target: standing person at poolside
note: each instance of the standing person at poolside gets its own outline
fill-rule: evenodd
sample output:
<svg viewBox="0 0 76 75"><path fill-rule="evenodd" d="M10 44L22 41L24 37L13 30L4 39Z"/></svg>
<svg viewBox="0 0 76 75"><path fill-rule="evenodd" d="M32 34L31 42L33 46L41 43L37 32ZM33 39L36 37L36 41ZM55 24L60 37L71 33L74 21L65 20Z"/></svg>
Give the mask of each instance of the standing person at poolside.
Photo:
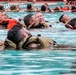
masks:
<svg viewBox="0 0 76 75"><path fill-rule="evenodd" d="M64 23L66 28L75 29L76 29L76 18L73 18L72 20L72 18L68 16L63 14L59 19L60 22Z"/></svg>

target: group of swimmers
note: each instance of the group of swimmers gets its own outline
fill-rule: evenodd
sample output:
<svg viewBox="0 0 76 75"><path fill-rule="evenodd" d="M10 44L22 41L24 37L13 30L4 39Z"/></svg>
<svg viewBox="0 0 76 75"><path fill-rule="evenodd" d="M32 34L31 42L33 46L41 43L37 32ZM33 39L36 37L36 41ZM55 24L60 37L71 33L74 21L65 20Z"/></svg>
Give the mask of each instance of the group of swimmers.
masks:
<svg viewBox="0 0 76 75"><path fill-rule="evenodd" d="M35 14L29 14L23 17L24 18L19 18L19 20L17 20L13 18L9 18L9 16L4 12L0 12L0 22L1 26L5 26L7 28L5 29L10 29L15 25L18 23L21 23L24 27L25 25L27 29L34 28L47 28L51 27L50 22L46 21L43 14L39 12L38 12ZM24 23L20 21L23 20L24 22Z"/></svg>
<svg viewBox="0 0 76 75"><path fill-rule="evenodd" d="M15 25L8 31L7 36L7 37L4 42L0 41L0 45L1 49L0 47L1 50L4 49L2 50L7 49L11 49L16 50L14 49L19 50L26 50L39 49L37 50L48 48L55 50L56 49L69 49L76 48L76 46L72 46L64 44L59 44L55 41L50 38L45 37L39 34L37 36L33 36L24 26L19 23Z"/></svg>
<svg viewBox="0 0 76 75"><path fill-rule="evenodd" d="M19 41L22 41L22 44L24 43L26 42L27 44L30 43L30 47L28 44L28 46L26 45L25 47L25 43L24 46L23 48L23 45L22 46L23 50L24 49L27 47L28 48L32 48L30 49L35 48L40 48L49 47L51 43L52 45L53 41L54 40L51 40L45 37L41 37L43 36L39 37L39 38L35 36L36 37L32 37L30 33L27 29L34 28L48 28L52 26L50 25L49 24L45 19L42 13L39 13L39 12L35 14L29 14L22 18L19 18L19 21L13 18L9 18L9 16L4 12L0 12L0 23L1 25L5 25L6 27L9 31L8 30L7 40L6 38L5 42L0 41L0 46L3 45L5 45L5 49L7 47L11 47L11 49L14 48L14 49L18 48L21 49L21 42ZM24 22L24 24L20 21L23 20ZM31 45L32 42L33 45ZM48 43L47 44L47 45L44 44ZM31 46L35 45L34 46L34 47ZM28 39L29 37L29 41ZM19 44L20 42L20 46ZM12 43L12 47L11 45ZM4 48L3 46L2 48Z"/></svg>
<svg viewBox="0 0 76 75"><path fill-rule="evenodd" d="M37 36L32 36L32 34L30 34L30 32L26 29L41 28L48 28L52 27L49 22L45 20L44 15L40 12L38 12L34 14L29 14L23 17L24 18L19 18L19 20L13 19L15 18L10 18L5 12L1 11L0 14L0 25L3 25L9 30L7 36L6 40L4 42L0 41L0 47L3 48L18 49L39 49L51 47L58 48L71 48L71 46L65 45L60 45L58 44L53 40L46 37L41 36L40 34ZM72 29L76 29L76 20L75 18L73 19L70 17L64 14L59 18L60 23L61 22L64 23L65 27ZM23 22L20 21L24 20L23 21ZM48 10L50 10L49 8Z"/></svg>
<svg viewBox="0 0 76 75"><path fill-rule="evenodd" d="M13 26L16 25L17 23L21 23L23 26L25 26L27 29L33 29L33 28L49 28L53 26L50 25L50 22L49 22L45 20L45 18L44 15L42 13L38 12L34 14L29 14L23 17L23 18L19 18L19 20L17 20L13 18L9 18L9 16L5 12L0 12L0 25L2 25L0 26L1 27L1 26L5 26L6 29L11 29ZM59 20L61 22L64 23L65 27L70 28L70 29L76 29L76 18L73 18L73 19L67 15L64 14L59 18ZM21 22L23 20L23 22ZM25 22L23 23L23 22Z"/></svg>
<svg viewBox="0 0 76 75"><path fill-rule="evenodd" d="M7 36L7 37L4 42L0 41L0 45L1 49L0 47L1 50L8 49L19 49L23 50L22 49L26 50L33 49L40 49L47 48L51 47L53 49L57 49L55 48L60 49L58 48L63 49L61 48L66 49L66 48L68 49L72 48L76 48L76 46L72 46L74 47L67 45L62 45L55 43L57 42L53 40L43 36L39 34L37 36L33 36L27 29L32 28L41 28L39 27L44 28L42 27L47 28L51 26L49 25L48 24L46 20L45 21L43 14L39 12L35 14L29 14L24 17L25 18L21 18L19 19L20 21L23 20L24 22L24 24L23 24L20 22L14 19L8 17L8 15L3 15L5 16L1 17L0 18L2 18L3 22L5 21L5 22L9 21L7 25L7 27L9 30ZM62 15L59 19L59 21L65 23L65 26L71 29L76 29L76 26L74 25L76 21L75 21L76 19L73 19L66 15ZM3 14L2 11L0 15ZM43 22L43 26L42 24ZM10 27L12 28L9 28Z"/></svg>
<svg viewBox="0 0 76 75"><path fill-rule="evenodd" d="M69 5L67 3L63 6L58 6L54 8L50 8L48 4L47 3L43 3L45 4L41 5L40 9L39 7L37 8L33 7L35 6L31 4L27 4L26 8L22 9L21 9L19 5L11 5L10 8L7 9L5 8L4 7L1 3L0 6L0 11L5 12L3 11L10 12L17 12L21 11L28 12L66 12L64 11L76 12L76 8L75 5L71 5L71 7L69 7Z"/></svg>

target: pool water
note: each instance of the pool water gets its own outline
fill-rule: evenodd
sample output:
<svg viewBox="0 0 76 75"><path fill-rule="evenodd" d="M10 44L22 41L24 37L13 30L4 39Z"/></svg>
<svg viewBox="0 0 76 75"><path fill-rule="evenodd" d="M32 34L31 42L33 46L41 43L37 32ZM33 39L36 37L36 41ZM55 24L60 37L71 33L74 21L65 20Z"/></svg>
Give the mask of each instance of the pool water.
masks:
<svg viewBox="0 0 76 75"><path fill-rule="evenodd" d="M25 51L19 50L21 51L15 50L17 51L13 50L6 50L2 52L0 52L0 75L76 75L76 50L71 50L73 49L67 50L52 50L49 48L50 49L41 50ZM30 33L34 34L32 35L42 34L40 35L48 37L54 40L59 44L65 44L72 45L76 45L76 30L72 30L65 28L64 24L60 23L57 23L59 18L62 14L64 14L63 12L58 12L56 13L43 13L47 21L49 21L52 26L52 28L46 29L34 30L30 30ZM24 17L26 15L30 13L34 13L33 14L36 12L18 12L14 13L12 12L8 12L9 17L12 17L18 20L18 18ZM7 36L7 30L0 30L0 39L2 39L4 41ZM65 12L65 15L66 14L72 17L73 18L75 17L76 13Z"/></svg>
<svg viewBox="0 0 76 75"><path fill-rule="evenodd" d="M76 75L76 51L72 52L74 51L67 51L63 50L65 51L60 50L54 51L49 50L45 51L41 50L43 51L35 51L37 50L31 51L15 51L11 50L11 51L6 50L5 52L1 52L0 55L0 75L66 75L64 74L68 75L72 74L70 75Z"/></svg>

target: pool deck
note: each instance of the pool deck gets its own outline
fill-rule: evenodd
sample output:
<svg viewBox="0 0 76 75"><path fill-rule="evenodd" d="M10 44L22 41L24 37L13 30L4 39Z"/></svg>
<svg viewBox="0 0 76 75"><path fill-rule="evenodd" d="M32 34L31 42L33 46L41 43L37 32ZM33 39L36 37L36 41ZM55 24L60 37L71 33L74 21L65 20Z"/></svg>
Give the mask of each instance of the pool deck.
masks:
<svg viewBox="0 0 76 75"><path fill-rule="evenodd" d="M42 4L46 3L51 4L56 4L58 2L54 1L37 1L33 3L38 4ZM27 1L12 1L10 2L6 2L9 4L14 4L23 3L27 3ZM2 2L1 0L0 3ZM5 2L5 1L4 0L4 2Z"/></svg>
<svg viewBox="0 0 76 75"><path fill-rule="evenodd" d="M35 2L35 4L42 4L46 3L51 4L56 4L58 2L54 1L42 1L40 2Z"/></svg>

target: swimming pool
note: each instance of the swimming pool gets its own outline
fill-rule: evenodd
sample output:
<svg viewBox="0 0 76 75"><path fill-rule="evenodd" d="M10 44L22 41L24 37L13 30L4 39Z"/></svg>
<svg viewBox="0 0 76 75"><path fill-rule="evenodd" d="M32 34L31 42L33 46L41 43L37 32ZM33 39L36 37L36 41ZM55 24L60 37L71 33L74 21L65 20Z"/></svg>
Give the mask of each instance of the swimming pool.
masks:
<svg viewBox="0 0 76 75"><path fill-rule="evenodd" d="M36 7L34 8L39 7L43 4L34 4L30 2L31 3L15 3L7 4L9 3L3 4L2 5L6 8L10 8L11 5L18 5L19 7L24 9L25 7L26 9L27 4L32 4L34 6ZM63 4L52 3L47 4L51 7L55 7L61 5Z"/></svg>
<svg viewBox="0 0 76 75"><path fill-rule="evenodd" d="M6 50L2 52L0 52L0 75L76 75L76 51L71 49L69 50L52 50L49 48L50 49L41 50L25 51L19 51L9 50L11 51L7 50ZM45 36L51 38L57 42L59 44L68 44L75 45L76 43L76 30L72 30L65 28L63 24L61 23L56 23L61 15L64 13L62 12L59 12L55 13L43 13L46 19L47 20L51 23L52 27L53 28L48 29L36 30L30 30L30 31L33 35L37 35L37 33L43 35L41 36ZM8 12L9 17L12 17L17 19L26 15L30 13L35 13L33 12L18 12L14 13L12 12ZM0 30L0 39L5 40L7 34L7 30ZM74 18L76 13L65 12L65 14L66 14Z"/></svg>

